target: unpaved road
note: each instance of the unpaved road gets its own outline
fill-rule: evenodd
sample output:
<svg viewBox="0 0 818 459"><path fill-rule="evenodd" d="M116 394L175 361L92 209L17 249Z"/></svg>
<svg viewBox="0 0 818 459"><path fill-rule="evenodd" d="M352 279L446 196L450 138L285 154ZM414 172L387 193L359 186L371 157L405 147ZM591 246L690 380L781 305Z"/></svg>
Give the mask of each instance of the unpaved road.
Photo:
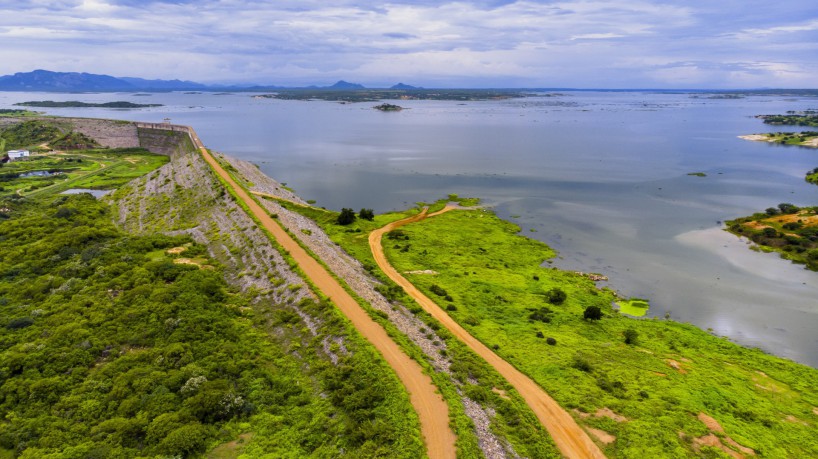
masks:
<svg viewBox="0 0 818 459"><path fill-rule="evenodd" d="M456 438L449 425L449 411L446 403L436 389L430 377L423 373L421 366L404 353L379 324L372 320L356 301L325 268L314 259L299 245L269 216L267 212L240 187L235 182L204 147L196 134L190 128L190 137L204 158L218 175L227 182L237 195L248 207L252 213L296 262L304 273L323 294L328 297L349 320L360 334L377 348L386 361L393 369L409 393L411 402L419 417L422 433L429 458L434 459L456 458L455 442Z"/></svg>
<svg viewBox="0 0 818 459"><path fill-rule="evenodd" d="M419 214L387 225L370 233L369 240L370 248L379 267L391 279L403 288L422 308L438 320L456 337L468 346L491 365L516 389L551 435L563 455L569 458L606 458L601 450L571 416L560 406L538 385L534 381L497 355L481 342L471 335L455 321L441 308L399 273L388 261L383 250L382 243L383 235L401 226L411 223L455 209L452 205L427 216L425 210Z"/></svg>

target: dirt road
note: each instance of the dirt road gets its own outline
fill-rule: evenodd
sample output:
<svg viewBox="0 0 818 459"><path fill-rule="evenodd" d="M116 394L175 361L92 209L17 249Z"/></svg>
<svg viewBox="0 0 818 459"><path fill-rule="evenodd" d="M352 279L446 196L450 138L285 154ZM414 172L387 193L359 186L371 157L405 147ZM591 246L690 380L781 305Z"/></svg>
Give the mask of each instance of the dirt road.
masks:
<svg viewBox="0 0 818 459"><path fill-rule="evenodd" d="M399 273L388 261L383 250L382 243L383 235L401 226L452 210L456 207L448 206L443 210L427 215L425 210L419 214L387 225L370 233L369 240L370 248L379 267L391 279L403 288L426 311L438 320L456 337L467 345L497 370L520 394L550 434L563 455L569 458L605 458L604 454L568 413L560 406L538 385L534 381L497 355L481 342L471 335L455 321L441 308Z"/></svg>
<svg viewBox="0 0 818 459"><path fill-rule="evenodd" d="M204 158L219 176L226 181L236 194L249 208L252 213L290 255L318 289L331 300L350 321L359 333L377 349L392 368L409 393L411 403L418 414L428 456L432 459L456 457L455 442L456 438L449 426L449 409L441 395L436 392L436 387L429 376L423 373L421 366L402 351L381 326L371 319L355 300L326 269L315 260L300 246L269 216L267 212L240 187L234 181L205 148L191 128L190 137Z"/></svg>

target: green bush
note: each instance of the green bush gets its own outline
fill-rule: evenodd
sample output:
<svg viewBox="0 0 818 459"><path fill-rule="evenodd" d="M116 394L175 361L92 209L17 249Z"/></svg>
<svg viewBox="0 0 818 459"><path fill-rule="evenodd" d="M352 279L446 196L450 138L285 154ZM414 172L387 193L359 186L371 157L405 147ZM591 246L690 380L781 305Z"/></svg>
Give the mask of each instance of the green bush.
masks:
<svg viewBox="0 0 818 459"><path fill-rule="evenodd" d="M348 225L354 222L356 218L354 211L350 208L342 208L342 209L337 219L337 223L340 225Z"/></svg>
<svg viewBox="0 0 818 459"><path fill-rule="evenodd" d="M598 306L592 305L585 308L583 314L583 318L587 320L591 320L596 321L600 320L602 317L602 311Z"/></svg>
<svg viewBox="0 0 818 459"><path fill-rule="evenodd" d="M555 305L560 305L564 303L567 298L567 294L562 289L558 288L552 288L546 292L546 298L549 303Z"/></svg>

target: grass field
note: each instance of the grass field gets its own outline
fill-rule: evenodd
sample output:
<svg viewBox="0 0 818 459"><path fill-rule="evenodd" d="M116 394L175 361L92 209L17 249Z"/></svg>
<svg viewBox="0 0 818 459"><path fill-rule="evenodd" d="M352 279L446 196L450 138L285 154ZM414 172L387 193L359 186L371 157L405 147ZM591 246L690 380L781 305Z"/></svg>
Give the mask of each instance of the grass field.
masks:
<svg viewBox="0 0 818 459"><path fill-rule="evenodd" d="M597 289L593 282L576 274L540 266L555 253L542 243L518 235L519 228L486 211L456 211L404 227L402 238L384 243L390 259L400 272L432 270L438 275L408 275L411 280L433 298L474 335L520 369L530 375L564 406L575 411L585 425L616 436L605 452L615 457L667 457L691 455L709 447L696 445L711 430L697 417L701 412L716 419L725 431L713 430L725 446L730 439L767 457L805 457L818 455L815 425L818 420L818 370L739 346L689 325L665 320L639 320L626 318L613 310L614 292ZM583 311L590 305L601 308L605 317L598 321L583 320ZM563 304L549 303L553 288L568 293ZM607 408L623 418L605 416ZM627 335L632 337L631 344L624 343Z"/></svg>

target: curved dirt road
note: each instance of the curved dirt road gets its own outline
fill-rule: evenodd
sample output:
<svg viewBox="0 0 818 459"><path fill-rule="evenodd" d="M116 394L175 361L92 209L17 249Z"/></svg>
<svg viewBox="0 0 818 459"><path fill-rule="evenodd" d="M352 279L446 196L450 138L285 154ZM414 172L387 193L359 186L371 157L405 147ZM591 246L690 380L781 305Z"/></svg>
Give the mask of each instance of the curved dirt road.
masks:
<svg viewBox="0 0 818 459"><path fill-rule="evenodd" d="M194 143L213 170L232 187L237 196L247 205L253 214L297 263L300 268L319 290L333 302L350 321L358 332L376 348L395 372L409 393L411 403L419 417L421 429L428 455L432 459L456 457L455 436L449 425L449 412L448 407L429 376L425 374L419 364L407 356L379 324L372 320L356 301L325 268L314 259L283 230L229 175L208 152L191 128L189 134Z"/></svg>
<svg viewBox="0 0 818 459"><path fill-rule="evenodd" d="M387 225L370 233L369 240L370 247L377 264L386 275L400 286L426 311L438 320L456 337L463 342L495 368L519 393L531 408L542 424L549 432L563 455L569 458L605 458L604 454L568 413L561 407L538 385L534 381L497 355L481 342L471 335L455 321L441 308L398 272L387 260L381 242L384 234L397 228L457 208L452 206L447 206L443 210L427 215L425 210L419 214Z"/></svg>

